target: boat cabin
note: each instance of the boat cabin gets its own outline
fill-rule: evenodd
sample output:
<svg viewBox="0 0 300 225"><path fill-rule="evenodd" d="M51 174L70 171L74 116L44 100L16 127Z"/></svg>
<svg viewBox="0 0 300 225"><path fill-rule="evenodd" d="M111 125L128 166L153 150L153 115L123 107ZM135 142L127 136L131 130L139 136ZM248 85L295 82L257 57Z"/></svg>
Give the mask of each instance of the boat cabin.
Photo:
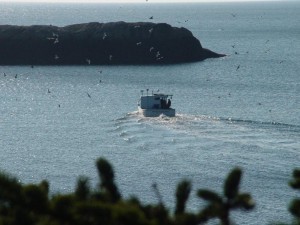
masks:
<svg viewBox="0 0 300 225"><path fill-rule="evenodd" d="M139 105L141 109L169 109L171 105L171 101L172 95L160 94L153 94L151 95L141 96Z"/></svg>
<svg viewBox="0 0 300 225"><path fill-rule="evenodd" d="M141 91L141 95L140 99L138 103L138 109L139 113L146 117L157 117L161 115L164 115L170 117L174 117L175 115L175 109L171 108L171 100L173 95L157 93L155 95L152 91L152 95L148 94L149 89L147 89L147 94L143 96L143 91Z"/></svg>

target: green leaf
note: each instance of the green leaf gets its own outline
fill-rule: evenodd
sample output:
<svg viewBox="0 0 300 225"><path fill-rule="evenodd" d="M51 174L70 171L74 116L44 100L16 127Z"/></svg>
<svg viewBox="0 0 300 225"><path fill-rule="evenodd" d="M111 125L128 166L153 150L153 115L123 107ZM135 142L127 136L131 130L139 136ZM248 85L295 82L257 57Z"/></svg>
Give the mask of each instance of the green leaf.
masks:
<svg viewBox="0 0 300 225"><path fill-rule="evenodd" d="M0 204L3 202L9 202L9 204L19 204L22 200L22 186L17 180L17 179L5 173L0 171Z"/></svg>
<svg viewBox="0 0 300 225"><path fill-rule="evenodd" d="M42 182L41 181L39 185L40 187L46 194L47 196L49 193L49 185L48 181L44 180Z"/></svg>
<svg viewBox="0 0 300 225"><path fill-rule="evenodd" d="M99 175L102 182L102 183L113 182L114 178L114 173L112 167L109 162L105 159L103 158L99 158L96 163Z"/></svg>
<svg viewBox="0 0 300 225"><path fill-rule="evenodd" d="M90 189L88 181L88 178L84 177L80 177L77 182L76 190L75 191L75 195L78 199L82 200L86 200L88 197L90 193Z"/></svg>
<svg viewBox="0 0 300 225"><path fill-rule="evenodd" d="M114 172L112 167L108 161L103 158L99 158L96 163L101 181L100 187L104 189L104 190L108 195L110 199L114 202L119 201L121 197L117 187L114 182Z"/></svg>
<svg viewBox="0 0 300 225"><path fill-rule="evenodd" d="M299 220L300 218L300 199L294 199L291 203L290 208L289 206L289 210L291 213L292 214L296 217L298 217Z"/></svg>
<svg viewBox="0 0 300 225"><path fill-rule="evenodd" d="M51 202L52 206L52 210L53 216L57 219L61 221L69 221L71 222L73 217L72 212L74 208L74 199L72 195L58 195L53 197Z"/></svg>
<svg viewBox="0 0 300 225"><path fill-rule="evenodd" d="M289 185L294 189L300 189L300 178L296 178L298 179L295 179L289 182Z"/></svg>
<svg viewBox="0 0 300 225"><path fill-rule="evenodd" d="M245 210L250 210L254 208L255 204L255 203L252 198L250 194L246 193L242 193L244 194L239 194L236 201L236 207L239 207Z"/></svg>
<svg viewBox="0 0 300 225"><path fill-rule="evenodd" d="M30 184L23 187L23 191L25 196L26 201L26 205L27 209L30 209L37 212L46 212L48 209L48 199L47 192L41 186L32 184Z"/></svg>
<svg viewBox="0 0 300 225"><path fill-rule="evenodd" d="M176 205L175 214L177 215L183 213L184 213L186 202L187 201L191 191L191 182L186 180L184 180L178 184L176 192Z"/></svg>
<svg viewBox="0 0 300 225"><path fill-rule="evenodd" d="M294 169L293 173L293 177L296 178L300 178L300 169Z"/></svg>
<svg viewBox="0 0 300 225"><path fill-rule="evenodd" d="M295 169L293 172L293 180L290 181L289 184L292 188L296 189L300 189L300 169Z"/></svg>
<svg viewBox="0 0 300 225"><path fill-rule="evenodd" d="M224 192L225 196L229 199L233 199L238 196L237 195L239 190L239 186L241 178L242 173L241 169L237 168L234 168L229 174L225 182L224 188Z"/></svg>
<svg viewBox="0 0 300 225"><path fill-rule="evenodd" d="M199 197L207 201L209 201L213 203L222 203L223 201L221 197L216 193L212 191L203 189L199 189L197 193L198 197Z"/></svg>

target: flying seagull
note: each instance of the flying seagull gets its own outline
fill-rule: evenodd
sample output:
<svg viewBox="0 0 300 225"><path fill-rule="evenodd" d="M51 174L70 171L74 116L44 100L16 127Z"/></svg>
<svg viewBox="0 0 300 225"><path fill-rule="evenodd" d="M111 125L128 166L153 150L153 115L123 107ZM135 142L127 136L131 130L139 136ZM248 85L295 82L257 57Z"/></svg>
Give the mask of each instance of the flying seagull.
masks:
<svg viewBox="0 0 300 225"><path fill-rule="evenodd" d="M55 44L59 43L59 42L58 38L56 38L53 44Z"/></svg>
<svg viewBox="0 0 300 225"><path fill-rule="evenodd" d="M160 52L158 51L157 50L156 57L158 58L160 56Z"/></svg>
<svg viewBox="0 0 300 225"><path fill-rule="evenodd" d="M107 36L106 32L104 32L102 39L105 40Z"/></svg>

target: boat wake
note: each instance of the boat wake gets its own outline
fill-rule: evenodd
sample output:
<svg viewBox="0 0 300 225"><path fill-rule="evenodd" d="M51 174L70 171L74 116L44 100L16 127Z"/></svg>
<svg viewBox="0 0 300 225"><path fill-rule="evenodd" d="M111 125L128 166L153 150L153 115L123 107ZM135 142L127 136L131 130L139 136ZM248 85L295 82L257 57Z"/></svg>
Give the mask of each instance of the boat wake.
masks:
<svg viewBox="0 0 300 225"><path fill-rule="evenodd" d="M238 127L236 126L247 127L253 129L261 129L292 132L300 134L300 125L296 125L272 121L259 121L243 119L230 118L210 116L208 115L198 115L178 114L174 117L169 117L162 114L158 117L145 117L139 114L137 110L129 113L123 117L116 120L117 121L135 121L139 123L143 122L150 124L154 126L161 125L166 126L169 128L178 128L182 129L184 126L189 127L194 127L203 128L203 126L208 128L215 127L218 125L223 128L225 127L230 128L231 126Z"/></svg>
<svg viewBox="0 0 300 225"><path fill-rule="evenodd" d="M158 117L146 117L142 116L136 111L127 114L123 117L119 118L114 121L115 125L115 131L125 141L129 143L142 141L143 142L156 142L160 139L165 139L173 143L186 143L187 146L191 142L207 141L208 140L227 143L228 142L240 142L247 143L251 145L266 144L291 144L293 148L297 143L300 132L300 126L298 125L287 124L278 122L272 122L248 120L217 117L205 115L198 115L178 114L174 117L169 117L162 115Z"/></svg>
<svg viewBox="0 0 300 225"><path fill-rule="evenodd" d="M300 130L300 125L286 124L288 123L274 122L259 121L249 120L239 119L225 118L220 118L220 120L230 123L241 124L249 125L253 125L264 126L265 128L270 127L271 129L271 127L275 128L274 127L291 130L291 131L295 130L293 131L299 132Z"/></svg>

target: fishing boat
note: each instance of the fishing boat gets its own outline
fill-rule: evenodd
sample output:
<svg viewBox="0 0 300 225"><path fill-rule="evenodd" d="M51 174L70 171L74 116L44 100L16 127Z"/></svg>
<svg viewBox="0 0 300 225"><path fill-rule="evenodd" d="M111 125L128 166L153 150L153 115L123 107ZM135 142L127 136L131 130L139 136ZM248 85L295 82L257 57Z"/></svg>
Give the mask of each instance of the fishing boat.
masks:
<svg viewBox="0 0 300 225"><path fill-rule="evenodd" d="M138 102L138 113L146 117L157 117L161 115L164 115L170 117L174 117L175 115L175 109L171 107L171 100L173 95L170 94L154 93L149 94L149 89L146 89L146 92L144 96L144 90L141 90L141 94L140 98Z"/></svg>

